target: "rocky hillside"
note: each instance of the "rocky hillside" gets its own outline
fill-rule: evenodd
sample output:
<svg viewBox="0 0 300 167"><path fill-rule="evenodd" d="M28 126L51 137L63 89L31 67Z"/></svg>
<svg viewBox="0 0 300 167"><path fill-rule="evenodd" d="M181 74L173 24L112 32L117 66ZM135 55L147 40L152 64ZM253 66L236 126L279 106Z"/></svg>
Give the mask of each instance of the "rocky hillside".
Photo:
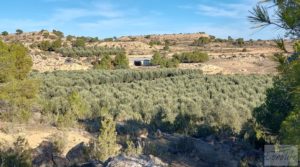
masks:
<svg viewBox="0 0 300 167"><path fill-rule="evenodd" d="M91 48L96 47L121 48L125 50L130 61L131 68L142 68L140 67L136 67L133 62L138 59L151 59L154 52L160 52L170 57L176 53L188 52L196 50L200 50L209 54L210 61L204 63L192 64L180 64L179 68L184 68L201 69L210 74L213 73L219 73L230 74L234 73L249 74L263 74L276 72L276 63L272 61L273 55L281 51L276 48L276 44L272 41L268 41L258 40L242 41L242 44L237 44L236 42L225 39L219 39L204 33L191 33L189 34L171 34L157 35L131 36L126 36L118 38L111 38L100 40L96 38L84 37L85 43L85 47ZM54 51L43 51L39 46L45 41L49 41L50 43L57 40L61 40L61 48L72 48L74 43L79 38L72 36L68 36L64 37L59 31L55 31L51 32L43 30L43 31L18 34L0 35L1 39L6 42L20 42L27 46L33 59L34 63L33 69L41 72L59 70L86 70L93 67L92 63L100 59L95 56L75 58L67 57L63 57L62 54ZM207 43L199 44L200 38L206 38L211 40ZM287 49L291 49L289 41L287 43Z"/></svg>

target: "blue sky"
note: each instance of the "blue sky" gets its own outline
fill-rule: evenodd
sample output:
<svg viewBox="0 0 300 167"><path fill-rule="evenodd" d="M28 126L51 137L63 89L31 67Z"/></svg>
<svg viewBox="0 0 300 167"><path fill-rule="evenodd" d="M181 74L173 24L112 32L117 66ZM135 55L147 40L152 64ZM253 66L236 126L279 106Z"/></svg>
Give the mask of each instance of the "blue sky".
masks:
<svg viewBox="0 0 300 167"><path fill-rule="evenodd" d="M65 34L90 36L103 38L108 37L128 35L176 33L203 32L219 37L226 38L230 35L235 38L242 37L248 39L272 39L283 33L274 27L259 31L251 28L252 26L247 19L249 12L252 8L256 4L257 0L11 0L1 2L0 11L0 31L5 31L13 32L18 28L27 31L37 31L42 29L46 29L50 30L55 29L63 31Z"/></svg>

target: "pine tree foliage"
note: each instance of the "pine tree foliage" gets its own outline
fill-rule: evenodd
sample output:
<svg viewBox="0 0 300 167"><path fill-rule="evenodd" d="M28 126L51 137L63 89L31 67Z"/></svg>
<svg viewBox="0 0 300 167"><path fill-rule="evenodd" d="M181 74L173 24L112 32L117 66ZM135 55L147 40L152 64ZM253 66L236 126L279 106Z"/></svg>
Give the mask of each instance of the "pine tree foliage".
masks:
<svg viewBox="0 0 300 167"><path fill-rule="evenodd" d="M94 154L95 158L103 162L105 162L108 158L116 156L119 152L119 147L117 143L116 123L114 121L111 117L107 116L102 118L101 123L100 133L97 140L93 143L91 149L92 147L92 154Z"/></svg>
<svg viewBox="0 0 300 167"><path fill-rule="evenodd" d="M251 12L252 16L249 16L249 20L257 26L255 27L265 27L271 25L273 25L284 30L286 30L287 34L285 35L295 37L300 37L300 4L299 0L263 0L262 3L258 4ZM275 12L274 16L273 18L270 11Z"/></svg>

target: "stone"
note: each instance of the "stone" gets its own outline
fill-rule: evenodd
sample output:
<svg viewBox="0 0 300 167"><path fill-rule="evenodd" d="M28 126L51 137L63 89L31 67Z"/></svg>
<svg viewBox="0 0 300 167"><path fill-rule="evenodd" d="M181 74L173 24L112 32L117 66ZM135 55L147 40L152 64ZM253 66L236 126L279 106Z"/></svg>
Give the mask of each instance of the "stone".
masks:
<svg viewBox="0 0 300 167"><path fill-rule="evenodd" d="M83 142L79 144L74 147L67 153L66 157L69 161L70 165L83 164L81 163L88 162L89 158L87 154L86 146L85 146Z"/></svg>

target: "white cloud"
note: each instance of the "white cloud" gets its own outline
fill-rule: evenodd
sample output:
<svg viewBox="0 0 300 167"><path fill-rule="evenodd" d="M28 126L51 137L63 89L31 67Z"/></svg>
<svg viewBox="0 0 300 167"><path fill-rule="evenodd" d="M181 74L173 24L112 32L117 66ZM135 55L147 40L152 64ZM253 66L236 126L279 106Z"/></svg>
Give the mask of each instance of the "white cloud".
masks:
<svg viewBox="0 0 300 167"><path fill-rule="evenodd" d="M198 4L196 13L199 14L203 14L209 16L214 16L231 17L237 17L238 15L237 11L228 9L226 9L219 7L204 5L199 5Z"/></svg>
<svg viewBox="0 0 300 167"><path fill-rule="evenodd" d="M178 6L179 9L190 10L194 10L194 13L201 15L209 16L213 17L238 18L243 18L247 15L249 10L254 6L256 2L252 0L243 0L237 3L225 3L219 2L209 1L209 3L206 2L195 5L188 5L190 4Z"/></svg>
<svg viewBox="0 0 300 167"><path fill-rule="evenodd" d="M54 22L60 21L61 22L66 22L73 21L77 19L90 17L94 17L113 18L117 18L122 17L124 16L124 12L121 10L117 9L112 5L108 3L92 3L94 4L90 4L91 7L73 8L67 8L57 9L51 19Z"/></svg>

